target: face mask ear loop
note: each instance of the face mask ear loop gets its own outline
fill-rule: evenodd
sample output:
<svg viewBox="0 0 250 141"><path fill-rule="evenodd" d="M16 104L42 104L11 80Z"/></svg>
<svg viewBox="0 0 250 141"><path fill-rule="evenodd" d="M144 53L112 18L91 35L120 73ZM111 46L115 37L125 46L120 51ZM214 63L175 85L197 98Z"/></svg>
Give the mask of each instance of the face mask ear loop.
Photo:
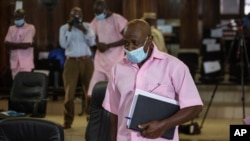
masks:
<svg viewBox="0 0 250 141"><path fill-rule="evenodd" d="M148 36L147 36L146 40L143 46L144 48L147 42ZM146 53L147 55L149 51L149 46Z"/></svg>

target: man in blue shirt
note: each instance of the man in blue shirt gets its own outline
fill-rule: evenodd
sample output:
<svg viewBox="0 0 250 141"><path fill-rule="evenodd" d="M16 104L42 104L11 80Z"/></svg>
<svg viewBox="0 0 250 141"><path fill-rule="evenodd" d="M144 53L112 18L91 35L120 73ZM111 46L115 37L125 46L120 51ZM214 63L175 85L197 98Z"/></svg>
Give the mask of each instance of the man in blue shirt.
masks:
<svg viewBox="0 0 250 141"><path fill-rule="evenodd" d="M90 47L95 46L95 36L93 32L90 28L88 23L82 21L82 10L78 7L74 7L71 11L69 21L65 24L60 27L59 42L61 47L65 49L66 59L63 72L63 78L65 93L65 99L64 104L65 108L64 113L64 129L71 128L74 118L74 100L76 88L79 79L80 79L82 88L84 93L85 101L81 101L85 103L87 102L87 97L86 93L89 86L89 82L91 78L93 71L93 63L91 58L92 54Z"/></svg>

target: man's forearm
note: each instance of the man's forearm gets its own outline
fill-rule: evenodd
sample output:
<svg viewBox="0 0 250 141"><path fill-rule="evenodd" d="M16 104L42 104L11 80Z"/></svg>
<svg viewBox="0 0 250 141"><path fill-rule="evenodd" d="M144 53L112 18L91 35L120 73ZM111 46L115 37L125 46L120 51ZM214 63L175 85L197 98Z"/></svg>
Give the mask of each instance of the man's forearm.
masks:
<svg viewBox="0 0 250 141"><path fill-rule="evenodd" d="M116 47L123 45L124 45L124 42L122 38L121 40L111 43L107 44L107 45L109 48Z"/></svg>
<svg viewBox="0 0 250 141"><path fill-rule="evenodd" d="M30 47L33 47L34 46L33 43L17 43L9 42L5 42L5 45L10 49L26 49Z"/></svg>
<svg viewBox="0 0 250 141"><path fill-rule="evenodd" d="M168 129L174 126L179 125L183 123L193 119L202 111L202 106L200 105L196 105L198 106L195 106L184 108L178 112L173 116L168 118L167 121L166 126L167 124Z"/></svg>

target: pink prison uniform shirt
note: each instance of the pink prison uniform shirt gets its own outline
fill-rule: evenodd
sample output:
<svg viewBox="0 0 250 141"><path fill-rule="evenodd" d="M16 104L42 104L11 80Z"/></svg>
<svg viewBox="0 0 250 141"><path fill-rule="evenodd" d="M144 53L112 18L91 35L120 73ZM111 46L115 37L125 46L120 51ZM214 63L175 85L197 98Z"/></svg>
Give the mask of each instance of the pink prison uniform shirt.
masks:
<svg viewBox="0 0 250 141"><path fill-rule="evenodd" d="M35 29L33 25L25 23L24 26L20 27L19 28L14 25L9 27L6 37L5 36L5 41L13 42L18 43L32 43L35 35ZM31 47L32 48L11 50L10 57L10 61L11 69L18 68L26 69L30 69L34 68L34 62L33 48Z"/></svg>
<svg viewBox="0 0 250 141"><path fill-rule="evenodd" d="M111 77L107 87L105 98L103 102L103 107L107 110L114 114L118 115L118 130L117 141L149 141L153 140L141 137L139 132L127 129L126 124L127 120L125 118L129 113L130 106L134 95L135 89L136 88L143 90L148 91L160 95L170 98L178 100L181 108L183 108L195 105L203 105L200 97L198 91L187 66L180 61L176 58L168 54L160 52L155 46L151 56L140 68L140 70L136 64L132 64L125 56L123 61L114 66L112 70ZM177 141L179 140L177 127L176 129L173 141ZM157 138L159 139L154 139L154 141L167 141L163 138Z"/></svg>
<svg viewBox="0 0 250 141"><path fill-rule="evenodd" d="M119 14L113 13L111 16L106 19L102 20L98 20L95 18L91 21L90 26L98 37L99 42L107 43L107 44L121 40L123 38L121 33L127 23L127 20ZM112 66L119 61L124 57L124 46L118 46L120 47L116 47L110 48L106 51L102 53L97 50L95 56L94 61L94 65L95 71L93 75L93 78L90 83L88 95L91 95L92 91L93 88L96 82L101 81L103 80L103 76L100 75L96 75L96 73L101 73L105 74L108 78L104 80L109 79L109 75L111 71Z"/></svg>

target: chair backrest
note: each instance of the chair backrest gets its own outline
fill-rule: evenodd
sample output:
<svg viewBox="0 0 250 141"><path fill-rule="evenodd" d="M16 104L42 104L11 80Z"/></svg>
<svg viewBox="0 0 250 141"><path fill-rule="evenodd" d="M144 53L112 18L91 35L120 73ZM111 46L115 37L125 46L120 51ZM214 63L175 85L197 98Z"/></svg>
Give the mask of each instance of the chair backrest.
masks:
<svg viewBox="0 0 250 141"><path fill-rule="evenodd" d="M62 127L60 124L50 121L42 119L26 117L17 117L13 118L8 118L1 120L0 121L0 141L64 141L64 132Z"/></svg>
<svg viewBox="0 0 250 141"><path fill-rule="evenodd" d="M46 111L46 100L48 89L48 78L45 74L37 72L19 72L16 76L13 83L10 94L9 103L9 110L13 110L19 112L23 112L27 114L31 113L35 114L34 112L38 113L42 115L45 115Z"/></svg>
<svg viewBox="0 0 250 141"><path fill-rule="evenodd" d="M110 141L110 131L109 133L110 127L110 113L103 108L102 106L103 98L104 100L107 85L107 81L100 81L102 82L97 82L93 89L92 95L91 98L91 105L90 116L86 130L85 135L85 137L86 141Z"/></svg>

